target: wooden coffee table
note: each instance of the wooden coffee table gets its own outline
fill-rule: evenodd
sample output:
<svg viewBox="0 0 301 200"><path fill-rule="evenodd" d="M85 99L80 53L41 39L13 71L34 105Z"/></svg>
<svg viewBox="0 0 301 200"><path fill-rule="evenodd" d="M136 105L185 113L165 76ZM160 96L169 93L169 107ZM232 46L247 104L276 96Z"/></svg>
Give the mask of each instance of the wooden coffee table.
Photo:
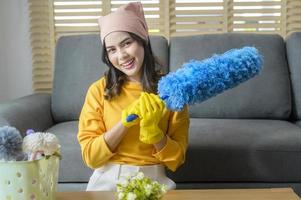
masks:
<svg viewBox="0 0 301 200"><path fill-rule="evenodd" d="M164 196L163 200L220 200L301 200L294 192L291 188L272 188L270 189L218 189L202 190L204 189L198 190L176 190L168 191ZM116 200L117 198L113 192L57 192L57 200Z"/></svg>

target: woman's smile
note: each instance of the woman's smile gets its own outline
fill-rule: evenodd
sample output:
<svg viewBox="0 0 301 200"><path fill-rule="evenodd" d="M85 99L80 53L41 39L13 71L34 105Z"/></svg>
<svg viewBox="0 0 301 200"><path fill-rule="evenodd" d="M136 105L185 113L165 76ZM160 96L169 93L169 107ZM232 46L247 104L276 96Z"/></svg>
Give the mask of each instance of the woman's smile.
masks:
<svg viewBox="0 0 301 200"><path fill-rule="evenodd" d="M135 59L134 58L129 61L123 64L122 65L123 68L127 70L132 69L133 68L135 63Z"/></svg>

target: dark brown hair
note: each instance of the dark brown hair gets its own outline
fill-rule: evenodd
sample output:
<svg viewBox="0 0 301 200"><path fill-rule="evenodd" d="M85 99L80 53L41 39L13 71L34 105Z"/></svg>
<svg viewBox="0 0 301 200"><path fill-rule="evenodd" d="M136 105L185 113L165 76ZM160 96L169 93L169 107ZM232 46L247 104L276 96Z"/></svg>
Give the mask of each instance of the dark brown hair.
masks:
<svg viewBox="0 0 301 200"><path fill-rule="evenodd" d="M158 66L162 66L155 57L152 51L151 46L149 40L147 42L138 36L132 33L128 32L128 34L144 48L144 59L142 65L141 82L143 90L150 93L157 93L157 85L159 80L163 74L160 70L158 72L156 69L156 63ZM105 72L106 87L105 85L104 97L106 100L110 100L114 97L119 95L121 90L122 86L126 80L126 75L118 69L113 66L109 60L106 48L105 42L103 42L103 47L102 58L103 62L110 68Z"/></svg>

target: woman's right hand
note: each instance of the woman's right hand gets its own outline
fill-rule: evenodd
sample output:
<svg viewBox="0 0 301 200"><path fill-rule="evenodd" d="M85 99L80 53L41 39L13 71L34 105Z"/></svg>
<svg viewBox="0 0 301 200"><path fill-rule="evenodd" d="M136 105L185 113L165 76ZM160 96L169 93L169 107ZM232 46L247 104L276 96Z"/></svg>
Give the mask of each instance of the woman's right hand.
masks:
<svg viewBox="0 0 301 200"><path fill-rule="evenodd" d="M141 116L140 115L140 110L139 105L140 99L138 99L128 106L123 110L122 111L122 116L121 121L124 126L129 128L130 127L134 125L139 124L140 119L138 118L140 117L138 117L135 119L131 121L128 121L127 118L129 115L134 114L138 116Z"/></svg>

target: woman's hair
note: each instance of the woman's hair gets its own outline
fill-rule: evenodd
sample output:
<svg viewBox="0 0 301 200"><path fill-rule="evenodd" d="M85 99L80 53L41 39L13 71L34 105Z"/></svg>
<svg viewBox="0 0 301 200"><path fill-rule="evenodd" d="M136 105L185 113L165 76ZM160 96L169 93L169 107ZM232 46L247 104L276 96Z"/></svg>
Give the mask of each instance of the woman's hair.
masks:
<svg viewBox="0 0 301 200"><path fill-rule="evenodd" d="M156 64L162 66L155 57L151 49L150 41L147 42L138 36L132 33L128 32L128 34L144 48L144 59L142 65L141 82L143 90L150 93L157 93L157 88L158 82L162 75L163 75L161 71L156 71ZM111 100L114 97L119 95L121 91L122 86L126 80L127 75L122 72L118 69L113 66L109 59L106 49L105 43L104 41L103 46L102 61L110 68L105 73L105 78L106 82L104 94L104 98L107 100Z"/></svg>

